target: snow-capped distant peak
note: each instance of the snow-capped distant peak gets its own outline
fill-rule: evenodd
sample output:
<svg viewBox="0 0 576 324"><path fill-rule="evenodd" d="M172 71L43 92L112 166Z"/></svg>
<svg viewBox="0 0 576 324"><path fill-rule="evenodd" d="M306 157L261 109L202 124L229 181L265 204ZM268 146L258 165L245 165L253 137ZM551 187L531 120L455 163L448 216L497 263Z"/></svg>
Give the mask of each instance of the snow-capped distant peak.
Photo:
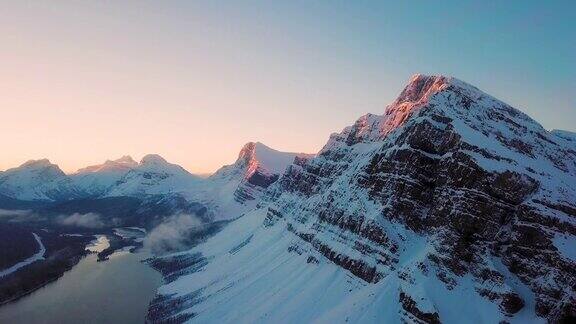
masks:
<svg viewBox="0 0 576 324"><path fill-rule="evenodd" d="M10 197L23 200L52 200L66 196L73 197L75 194L74 189L69 186L69 180L61 169L57 165L53 164L47 159L31 160L24 163L18 167L7 170L0 175L0 194Z"/></svg>
<svg viewBox="0 0 576 324"><path fill-rule="evenodd" d="M148 172L158 172L177 173L181 174L192 175L190 173L179 165L171 163L166 160L158 154L148 154L143 157L137 167L136 170Z"/></svg>
<svg viewBox="0 0 576 324"><path fill-rule="evenodd" d="M125 164L130 165L136 165L137 163L131 156L127 155L126 155L118 159L113 161L113 162Z"/></svg>
<svg viewBox="0 0 576 324"><path fill-rule="evenodd" d="M52 177L60 177L66 174L60 169L58 165L52 163L47 159L40 159L38 160L30 160L17 167L9 169L4 172L4 176L15 175L17 174L20 175L31 173L40 173Z"/></svg>
<svg viewBox="0 0 576 324"><path fill-rule="evenodd" d="M179 165L170 163L159 155L155 154L148 154L141 159L140 163L117 182L106 194L108 196L139 196L163 194L183 193L184 192L192 194L200 178L191 174Z"/></svg>
<svg viewBox="0 0 576 324"><path fill-rule="evenodd" d="M136 167L139 164L129 156L124 156L115 160L106 160L103 164L90 166L80 169L76 172L77 174L97 172L110 171L124 171L129 170Z"/></svg>
<svg viewBox="0 0 576 324"><path fill-rule="evenodd" d="M262 172L273 174L279 174L283 173L287 166L293 162L295 157L309 157L313 156L312 154L285 152L275 150L259 142L250 142L245 144L241 150L235 165L242 167L246 169L246 176L248 177L258 169Z"/></svg>
<svg viewBox="0 0 576 324"><path fill-rule="evenodd" d="M21 168L37 168L50 167L54 166L57 167L57 165L51 163L48 159L44 158L44 159L33 160L29 160L18 167Z"/></svg>
<svg viewBox="0 0 576 324"><path fill-rule="evenodd" d="M205 181L206 197L214 201L209 204L216 206L220 220L236 217L243 211L254 207L263 193L272 183L276 182L289 166L294 162L297 157L302 158L313 157L311 154L279 152L259 142L249 142L242 147L235 163L221 168Z"/></svg>
<svg viewBox="0 0 576 324"><path fill-rule="evenodd" d="M141 165L147 165L154 164L158 165L163 164L168 164L168 163L164 158L157 154L147 154L141 159L140 164Z"/></svg>

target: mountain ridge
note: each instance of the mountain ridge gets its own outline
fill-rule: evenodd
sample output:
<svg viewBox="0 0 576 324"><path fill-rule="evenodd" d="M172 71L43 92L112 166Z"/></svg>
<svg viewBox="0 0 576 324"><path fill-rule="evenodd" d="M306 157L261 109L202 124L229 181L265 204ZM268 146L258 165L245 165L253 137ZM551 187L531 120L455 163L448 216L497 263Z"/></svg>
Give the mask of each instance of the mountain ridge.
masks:
<svg viewBox="0 0 576 324"><path fill-rule="evenodd" d="M246 208L241 205L248 200L254 200L261 190L276 180L295 156L312 156L304 153L286 153L272 149L259 142L249 142L243 146L234 164L223 167L209 177L195 176L179 165L170 163L158 154L147 154L138 163L127 155L115 160L107 160L103 163L82 168L71 174L65 174L54 164L45 159L28 161L19 167L13 168L6 174L0 172L0 184L5 175L16 174L25 169L52 168L56 171L63 184L57 188L43 188L52 192L74 192L74 195L54 194L47 196L40 192L28 195L0 186L0 193L5 193L9 198L49 201L82 198L95 198L129 196L144 198L148 196L165 195L171 196L178 195L192 202L203 202L218 210L220 205L229 205L225 212L213 212L217 215L223 214L230 215L221 217L236 217L234 210ZM233 191L231 202L228 198L218 199L210 196L226 196L229 191ZM17 189L23 192L27 186Z"/></svg>
<svg viewBox="0 0 576 324"><path fill-rule="evenodd" d="M109 169L118 168L133 168L139 164L131 158L133 157L126 155L118 159L114 160L106 160L103 164L93 165L78 169L77 171L71 174L76 174L90 172L97 172Z"/></svg>
<svg viewBox="0 0 576 324"><path fill-rule="evenodd" d="M258 206L197 248L164 258L169 279L149 309L149 319L156 320L245 322L364 322L489 323L562 322L575 318L575 261L565 247L576 243L576 152L525 114L459 80L418 75L412 78L384 115L366 115L340 133L331 135L327 144L315 158L296 160L264 193ZM228 313L228 309L239 309L243 312Z"/></svg>

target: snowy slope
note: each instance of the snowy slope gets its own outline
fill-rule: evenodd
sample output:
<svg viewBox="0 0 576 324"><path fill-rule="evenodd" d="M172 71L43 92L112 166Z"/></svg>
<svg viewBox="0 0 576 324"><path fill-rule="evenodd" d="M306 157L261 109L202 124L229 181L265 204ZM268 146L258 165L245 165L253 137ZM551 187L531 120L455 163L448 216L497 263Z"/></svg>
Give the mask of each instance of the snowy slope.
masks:
<svg viewBox="0 0 576 324"><path fill-rule="evenodd" d="M368 114L338 134L333 134L317 157L295 161L280 178L268 187L259 205L205 243L189 251L162 258L169 282L162 287L149 312L149 319L208 323L301 322L339 323L344 322L379 323L419 322L436 323L534 323L567 320L575 316L576 264L566 246L576 246L576 153L566 133L548 132L523 113L459 80L450 77L416 75L382 116Z"/></svg>
<svg viewBox="0 0 576 324"><path fill-rule="evenodd" d="M443 323L495 323L506 317L501 315L498 306L477 294L473 294L475 283L470 277L459 278L456 288L449 289L439 280L420 274L420 269L431 264L426 258L429 248L424 239L398 225L391 225L390 230L395 229L408 243L399 255L400 261L396 269L378 283L368 283L344 270L313 248L302 245L301 240L286 229L287 223L281 221L272 227L265 227L266 210L260 209L241 218L232 224L207 243L186 253L177 254L170 257L176 271L181 270L178 265L192 263L193 273L166 284L157 291L162 296L170 296L169 312L176 318L198 323L385 323L417 322L404 308L398 297L403 293L414 298L427 298L419 306L422 311L434 312L441 311ZM545 322L527 314L516 318L510 323ZM153 303L150 314L158 314L165 310L162 303Z"/></svg>
<svg viewBox="0 0 576 324"><path fill-rule="evenodd" d="M552 129L551 134L562 140L564 144L572 148L572 149L576 149L576 133L563 130L553 130Z"/></svg>

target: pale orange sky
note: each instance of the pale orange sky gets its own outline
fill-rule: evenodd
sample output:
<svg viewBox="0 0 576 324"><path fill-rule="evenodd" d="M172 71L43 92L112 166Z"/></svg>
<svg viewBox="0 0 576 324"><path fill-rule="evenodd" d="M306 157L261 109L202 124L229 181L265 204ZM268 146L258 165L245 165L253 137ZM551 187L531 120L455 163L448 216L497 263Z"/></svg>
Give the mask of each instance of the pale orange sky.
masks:
<svg viewBox="0 0 576 324"><path fill-rule="evenodd" d="M260 141L278 150L314 153L323 146L331 132L339 131L365 113L383 113L385 105L393 100L412 73L446 74L457 76L524 110L550 128L568 128L576 122L573 115L567 117L563 112L574 110L570 96L572 80L562 75L553 78L522 67L527 63L512 57L503 57L498 61L459 46L466 54L466 63L450 57L459 53L446 52L420 33L409 34L409 29L399 29L402 8L340 7L316 3L304 8L296 4L276 4L254 1L231 5L219 1L175 2L135 1L3 1L0 5L0 90L0 171L16 166L29 159L48 158L67 172L125 155L138 159L148 153L155 153L196 173L212 172L224 164L232 163L243 144L249 141ZM558 83L543 87L550 79ZM452 42L467 41L455 38Z"/></svg>
<svg viewBox="0 0 576 324"><path fill-rule="evenodd" d="M368 110L369 99L363 105L356 88L345 94L332 93L335 84L348 82L345 78L330 80L331 75L321 75L323 67L315 67L303 57L279 57L291 40L274 40L272 34L244 21L241 30L235 30L223 20L211 21L212 14L190 11L186 16L174 11L178 8L168 8L172 12L157 12L145 4L112 6L94 3L73 2L65 5L39 2L25 6L4 4L0 15L4 26L0 34L0 83L2 90L0 105L4 122L0 132L0 170L14 167L29 159L48 158L67 172L128 154L138 160L147 153L158 153L171 162L180 164L192 172L211 172L223 165L234 161L243 144L249 141L260 141L279 150L314 152L321 148L331 132L339 130ZM382 102L378 100L371 109L382 109ZM308 73L320 75L312 80ZM330 113L320 107L334 109Z"/></svg>

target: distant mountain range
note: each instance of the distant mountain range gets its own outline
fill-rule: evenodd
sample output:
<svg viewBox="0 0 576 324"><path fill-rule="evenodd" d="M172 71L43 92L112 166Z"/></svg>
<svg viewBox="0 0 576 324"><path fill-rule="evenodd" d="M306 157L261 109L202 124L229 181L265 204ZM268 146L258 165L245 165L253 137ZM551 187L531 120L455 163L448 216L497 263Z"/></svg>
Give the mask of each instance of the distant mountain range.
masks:
<svg viewBox="0 0 576 324"><path fill-rule="evenodd" d="M81 199L100 199L110 197L133 197L143 199L160 196L180 196L189 201L210 205L212 214L219 220L238 216L238 212L246 205L254 206L255 201L264 189L276 180L293 161L295 157L311 157L311 154L289 153L274 150L261 143L249 142L241 150L235 164L225 166L209 177L195 176L178 165L169 163L159 155L151 154L147 155L138 163L129 156L80 169L75 173L67 175L56 165L45 159L28 161L20 166L0 173L0 195L6 198L29 202L62 202ZM3 202L0 198L0 209Z"/></svg>
<svg viewBox="0 0 576 324"><path fill-rule="evenodd" d="M67 175L47 160L31 161L0 174L0 194L12 200L77 202L130 197L145 200L148 207L170 198L170 206L201 205L206 211L206 221L235 219L221 231L191 250L158 258L154 265L167 277L148 313L149 321L217 323L294 323L311 322L344 323L516 323L575 322L576 313L576 134L566 131L548 131L524 113L466 83L452 77L415 75L383 115L367 114L339 133L332 134L323 149L315 155L277 152L260 143L246 143L235 163L224 167L208 178L197 177L155 155L147 156L139 163L125 157Z"/></svg>

